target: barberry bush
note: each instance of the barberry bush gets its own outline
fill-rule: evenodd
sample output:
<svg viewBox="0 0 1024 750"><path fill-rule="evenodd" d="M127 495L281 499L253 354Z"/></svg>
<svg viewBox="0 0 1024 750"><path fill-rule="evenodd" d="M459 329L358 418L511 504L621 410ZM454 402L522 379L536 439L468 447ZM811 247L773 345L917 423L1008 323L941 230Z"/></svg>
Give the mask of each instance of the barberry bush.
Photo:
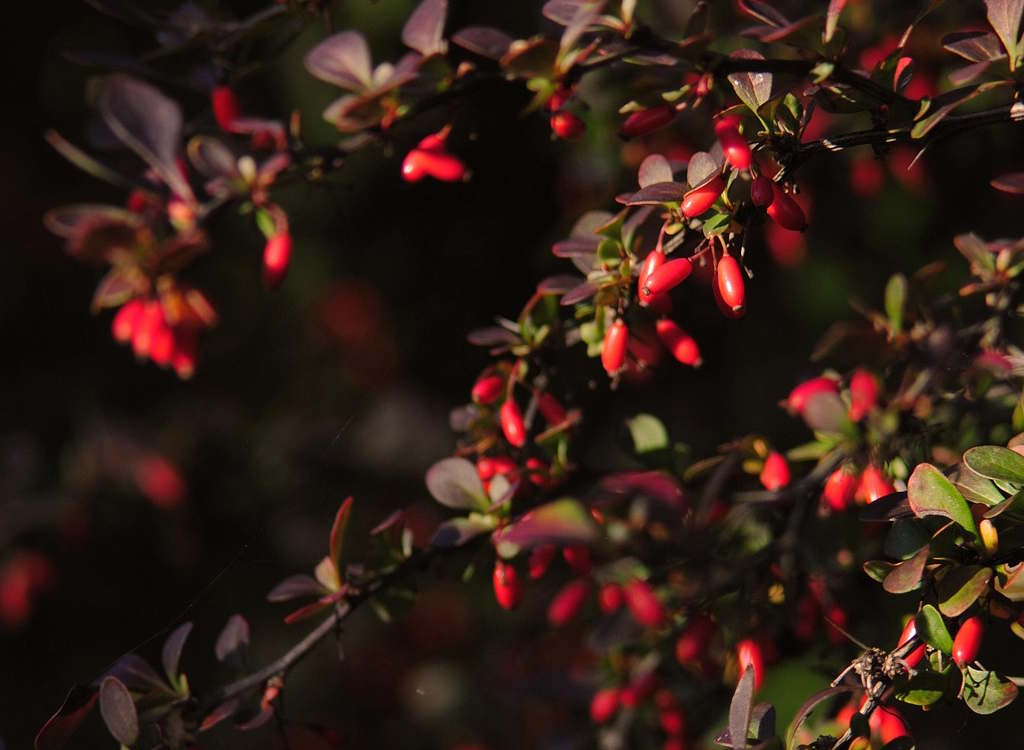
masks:
<svg viewBox="0 0 1024 750"><path fill-rule="evenodd" d="M330 273L317 246L328 242L320 194L372 192L364 219L388 239L357 261L387 276L421 268L402 303L415 311L437 304L438 290L488 302L521 300L478 320L456 315L425 332L427 350L452 352L463 401L450 410L451 433L415 491L438 505L429 515L379 507L336 478L329 532L301 538L317 558L219 622L192 611L97 674L85 674L34 737L37 749L60 748L102 725L109 744L136 748L361 746L359 732L332 718L340 672L352 691L387 659L389 639L417 638L425 650L452 637L457 621L400 637L397 622L416 617L421 588L441 579L452 608L473 600L497 635L484 636L468 699L481 707L476 723L452 718L444 735L390 740L404 747L912 748L1016 745L1024 667L1024 351L1019 347L1024 239L999 236L1020 212L1024 164L1004 163L1024 117L1024 2L998 0L973 3L791 2L680 3L550 0L530 13L534 27L494 26L475 4L426 0L409 9L395 37L371 42L360 25L337 29L328 3L292 0L238 14L189 3L165 12L100 0L92 5L150 37L146 52L77 54L88 69L89 122L44 135L54 149L105 186L44 216L71 258L96 268L91 320L146 367L198 385L210 368L226 383L254 377L215 352L246 331L256 313L240 309L235 277L203 271L218 256L266 289L247 304L270 305L298 276ZM316 312L345 347L352 379L372 384L400 348L381 333L376 298L351 281ZM476 181L516 181L526 159L571 164L555 195L544 263L502 240L543 217L519 212L521 195L483 205L471 198ZM0 583L0 616L23 623L61 571L29 544L5 557ZM158 508L179 508L188 490L178 468L161 454L124 446L104 470L127 479ZM250 83L297 34L308 43L291 85L330 91L322 112L290 107ZM812 348L773 311L792 297L830 311ZM832 273L883 280L836 316ZM248 620L272 606L287 627L287 645L272 653ZM814 272L815 241L845 248L846 264ZM388 226L420 201L432 201L410 239ZM417 706L451 705L450 679L438 674ZM391 636L362 656L369 609ZM473 258L444 256L438 246L468 231ZM511 687L546 705L518 721ZM515 100L511 124L493 125L499 95ZM843 214L868 207L874 227ZM395 420L380 429L402 433L415 427ZM786 415L757 425L748 413ZM930 234L914 229L934 211Z"/></svg>

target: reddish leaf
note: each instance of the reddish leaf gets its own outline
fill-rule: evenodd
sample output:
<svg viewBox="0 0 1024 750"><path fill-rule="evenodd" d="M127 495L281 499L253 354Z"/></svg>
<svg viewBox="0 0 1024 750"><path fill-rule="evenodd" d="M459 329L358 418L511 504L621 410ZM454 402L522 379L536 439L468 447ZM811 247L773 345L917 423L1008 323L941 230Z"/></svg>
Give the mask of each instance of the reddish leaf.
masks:
<svg viewBox="0 0 1024 750"><path fill-rule="evenodd" d="M501 30L489 27L475 26L462 29L452 36L452 42L465 49L487 58L498 60L504 57L513 41L511 37Z"/></svg>
<svg viewBox="0 0 1024 750"><path fill-rule="evenodd" d="M517 521L511 524L495 535L495 540L509 543L522 547L531 547L538 544L576 544L592 542L597 538L598 530L590 516L579 502L567 498L543 505L528 512Z"/></svg>
<svg viewBox="0 0 1024 750"><path fill-rule="evenodd" d="M217 659L222 662L228 662L237 668L241 667L244 654L250 641L250 627L245 618L239 614L233 614L228 620L218 637L215 646L215 654Z"/></svg>
<svg viewBox="0 0 1024 750"><path fill-rule="evenodd" d="M580 285L580 277L566 274L547 277L539 282L537 286L537 291L542 294L563 294Z"/></svg>
<svg viewBox="0 0 1024 750"><path fill-rule="evenodd" d="M333 523L330 535L329 550L330 558L340 578L341 566L341 556L343 548L345 531L346 531L350 515L353 498L350 496L343 501L337 513Z"/></svg>
<svg viewBox="0 0 1024 750"><path fill-rule="evenodd" d="M783 27L789 25L789 20L781 13L768 3L757 0L737 0L737 6L740 11L761 22L774 27Z"/></svg>
<svg viewBox="0 0 1024 750"><path fill-rule="evenodd" d="M661 182L645 187L628 197L626 204L631 206L636 205L659 205L664 203L681 201L686 191L686 185L675 182Z"/></svg>
<svg viewBox="0 0 1024 750"><path fill-rule="evenodd" d="M447 10L447 0L422 0L407 20L403 28L401 36L402 40L405 45L426 57L443 54L448 50L443 37L443 33Z"/></svg>
<svg viewBox="0 0 1024 750"><path fill-rule="evenodd" d="M34 743L35 750L58 750L66 744L76 729L91 711L98 697L98 690L93 687L75 686L71 690L60 707L46 722L36 735Z"/></svg>
<svg viewBox="0 0 1024 750"><path fill-rule="evenodd" d="M140 693L147 693L155 691L162 691L167 689L167 685L157 672L140 655L129 653L120 658L103 676L114 676L131 690Z"/></svg>
<svg viewBox="0 0 1024 750"><path fill-rule="evenodd" d="M369 48L364 37L359 32L346 31L332 35L313 48L305 57L305 67L315 77L348 90L358 92L373 87L372 63Z"/></svg>
<svg viewBox="0 0 1024 750"><path fill-rule="evenodd" d="M1022 13L1024 9L1024 0L985 0L988 21L998 36L1007 52L1011 57L1015 56Z"/></svg>
<svg viewBox="0 0 1024 750"><path fill-rule="evenodd" d="M832 38L836 30L839 18L846 4L847 0L830 0L826 16L826 20L825 29L823 33L823 39L827 44Z"/></svg>
<svg viewBox="0 0 1024 750"><path fill-rule="evenodd" d="M978 31L964 31L948 34L942 38L942 44L945 49L971 62L990 62L1007 56L1001 45L997 37L992 32Z"/></svg>
<svg viewBox="0 0 1024 750"><path fill-rule="evenodd" d="M696 152L690 159L687 165L687 182L691 188L704 186L720 174L723 163L721 159L708 152Z"/></svg>
<svg viewBox="0 0 1024 750"><path fill-rule="evenodd" d="M198 731L203 732L207 731L222 721L232 716L238 709L240 704L238 699L231 699L216 707L202 718Z"/></svg>
<svg viewBox="0 0 1024 750"><path fill-rule="evenodd" d="M287 601L297 598L308 596L321 596L325 591L324 587L309 575L299 574L288 577L278 584L267 594L267 600L274 603Z"/></svg>
<svg viewBox="0 0 1024 750"><path fill-rule="evenodd" d="M139 725L137 711L128 689L117 678L108 676L102 682L99 689L99 702L100 712L110 734L123 745L132 746L138 738L139 732Z"/></svg>
<svg viewBox="0 0 1024 750"><path fill-rule="evenodd" d="M1009 173L993 179L990 183L992 187L1003 192L1018 195L1024 194L1024 172L1018 172L1016 173Z"/></svg>
<svg viewBox="0 0 1024 750"><path fill-rule="evenodd" d="M560 301L561 305L566 306L573 305L591 297L598 291L598 286L591 282L583 282L574 287L563 295Z"/></svg>
<svg viewBox="0 0 1024 750"><path fill-rule="evenodd" d="M176 628L166 640L162 649L162 664L169 679L173 682L177 680L180 659L183 647L192 629L192 622L186 622Z"/></svg>

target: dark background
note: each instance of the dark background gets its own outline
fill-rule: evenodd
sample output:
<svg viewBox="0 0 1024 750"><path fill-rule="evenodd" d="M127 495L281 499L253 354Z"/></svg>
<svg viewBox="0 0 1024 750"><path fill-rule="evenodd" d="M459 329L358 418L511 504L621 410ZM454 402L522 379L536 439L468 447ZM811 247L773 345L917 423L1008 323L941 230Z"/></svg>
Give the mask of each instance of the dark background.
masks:
<svg viewBox="0 0 1024 750"><path fill-rule="evenodd" d="M469 185L405 184L398 179L400 156L374 148L348 162L337 185L292 187L281 196L295 231L292 273L278 293L266 293L259 284L260 236L246 219L228 217L215 229L214 248L189 274L215 300L222 321L204 340L199 374L189 383L134 360L109 334L109 315L90 316L89 301L100 272L74 263L41 225L42 213L67 201L121 201L124 197L75 170L45 144L41 134L51 126L76 143L85 143L85 82L97 69L73 65L64 53L77 50L145 51L152 40L79 2L21 3L2 29L4 118L0 119L0 192L3 228L0 307L0 561L28 548L49 558L57 577L24 625L0 629L0 735L10 748L23 748L73 683L87 683L133 646L155 659L163 631L185 618L197 623L184 658L193 686L226 679L212 658L212 645L227 615L242 611L254 626L254 664L269 660L295 638L264 594L283 574L310 569L325 552L327 527L341 498L356 496L353 540L395 508L409 505L421 540L441 514L424 500L423 471L453 448L446 410L467 400L470 384L488 358L465 342L465 333L500 314L514 317L539 278L566 269L548 250L586 207L610 208L612 196L633 184L635 155L620 148L601 112L592 116L589 137L579 145L552 143L543 117L519 115L527 100L519 86L496 84L454 112L455 142L476 175ZM989 190L988 179L1024 164L1019 134L1004 127L938 145L920 164L924 186L908 190L890 176L876 200L857 199L848 187L846 157L821 159L801 174L815 201L808 259L796 267L780 267L758 241L751 242L748 315L728 322L701 296L683 307L686 325L701 343L706 365L697 371L666 366L653 386L594 398L588 431L606 422L616 434L623 415L653 410L700 456L732 436L757 429L790 446L807 435L775 405L801 376L815 370L806 357L831 320L851 316L851 296L878 305L886 276L942 258L961 271L949 238L974 227L991 237L1019 231L1020 204ZM588 692L563 661L573 635L533 632L547 597L538 592L514 618L498 615L483 574L466 585L437 583L390 626L363 612L344 633L346 660L338 668L329 644L293 671L285 706L290 716L340 729L351 747L451 747L475 739L494 747L571 746L580 740ZM301 54L326 32L316 22L239 86L247 111L269 116L300 108L314 138L331 140L318 115L331 93L301 70ZM371 40L376 61L396 57L398 31L411 2L350 0L335 7L336 28L360 27ZM139 452L164 456L178 466L187 485L186 501L173 511L156 508L137 491L130 467ZM450 29L484 21L529 34L540 18L532 3L454 3ZM218 730L203 747L265 746L280 739L272 727L244 737ZM587 471L604 469L605 456L625 466L626 456L591 440L579 458ZM927 28L918 38L924 70L942 51ZM74 746L110 747L93 718ZM875 3L887 24L912 12L907 3ZM785 684L790 700L807 693L809 667ZM406 146L446 119L400 128ZM209 118L202 96L180 92L190 115ZM685 117L672 137L699 149L708 136L691 137ZM293 747L320 747L312 736L292 736ZM955 747L956 733L921 747ZM593 101L608 110L604 91L592 91Z"/></svg>

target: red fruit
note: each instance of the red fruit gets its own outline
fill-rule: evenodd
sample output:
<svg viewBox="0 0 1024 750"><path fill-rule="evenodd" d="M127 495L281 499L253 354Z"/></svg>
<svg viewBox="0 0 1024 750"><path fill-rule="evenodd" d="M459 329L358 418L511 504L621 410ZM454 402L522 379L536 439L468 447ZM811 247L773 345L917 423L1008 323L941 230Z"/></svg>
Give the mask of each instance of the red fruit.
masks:
<svg viewBox="0 0 1024 750"><path fill-rule="evenodd" d="M858 501L869 504L880 498L895 492L895 488L879 467L872 464L866 467L862 473L855 496Z"/></svg>
<svg viewBox="0 0 1024 750"><path fill-rule="evenodd" d="M668 103L643 110L634 112L627 117L620 129L620 138L631 138L645 135L666 125L674 119L675 113L674 107Z"/></svg>
<svg viewBox="0 0 1024 750"><path fill-rule="evenodd" d="M874 725L870 722L872 729L875 729L882 743L887 744L900 737L909 735L905 722L899 713L894 709L882 706L878 706L872 716L872 718L879 717L878 724Z"/></svg>
<svg viewBox="0 0 1024 750"><path fill-rule="evenodd" d="M572 96L572 89L561 85L550 97L545 105L548 111L555 112L562 109Z"/></svg>
<svg viewBox="0 0 1024 750"><path fill-rule="evenodd" d="M780 452L772 452L765 461L763 469L760 473L759 478L763 486L770 491L774 491L782 488L788 485L791 479L791 475L790 468L786 459Z"/></svg>
<svg viewBox="0 0 1024 750"><path fill-rule="evenodd" d="M687 258L679 258L665 263L650 273L643 288L651 298L666 293L684 281L692 272L692 262Z"/></svg>
<svg viewBox="0 0 1024 750"><path fill-rule="evenodd" d="M447 126L439 131L428 135L421 139L417 145L418 150L430 152L443 152L445 147L446 140L451 128Z"/></svg>
<svg viewBox="0 0 1024 750"><path fill-rule="evenodd" d="M850 185L854 194L863 199L869 199L874 197L883 189L885 182L885 175L884 170L877 158L872 155L866 155L854 159L850 167Z"/></svg>
<svg viewBox="0 0 1024 750"><path fill-rule="evenodd" d="M616 612L622 605L624 601L624 594L621 586L615 583L611 583L604 586L600 589L598 598L600 607L603 613L610 614Z"/></svg>
<svg viewBox="0 0 1024 750"><path fill-rule="evenodd" d="M662 747L662 750L687 750L687 746L685 741L682 737L674 736L666 739Z"/></svg>
<svg viewBox="0 0 1024 750"><path fill-rule="evenodd" d="M529 577L534 580L540 579L546 572L553 558L556 551L555 545L551 544L544 544L536 546L532 549L528 564Z"/></svg>
<svg viewBox="0 0 1024 750"><path fill-rule="evenodd" d="M855 422L860 420L876 406L879 390L879 385L874 375L863 369L856 369L851 378L850 388L851 403L849 409L849 418Z"/></svg>
<svg viewBox="0 0 1024 750"><path fill-rule="evenodd" d="M715 627L713 621L705 615L698 615L687 626L676 642L675 651L676 659L682 666L699 661L704 655L714 633Z"/></svg>
<svg viewBox="0 0 1024 750"><path fill-rule="evenodd" d="M773 180L763 175L759 175L752 183L750 191L751 200L754 205L760 207L765 207L770 205L774 199L774 195Z"/></svg>
<svg viewBox="0 0 1024 750"><path fill-rule="evenodd" d="M926 647L923 643L911 651L904 659L908 667L913 668L918 664L925 655L926 651ZM900 646L908 642L916 636L916 627L914 619L910 618L902 632L897 645Z"/></svg>
<svg viewBox="0 0 1024 750"><path fill-rule="evenodd" d="M735 169L742 170L749 168L751 161L751 151L749 145L739 132L739 118L731 116L720 118L715 124L715 131L727 162Z"/></svg>
<svg viewBox="0 0 1024 750"><path fill-rule="evenodd" d="M263 277L265 285L271 289L276 289L283 281L289 268L292 249L292 241L289 231L279 233L268 239L264 249L263 260Z"/></svg>
<svg viewBox="0 0 1024 750"><path fill-rule="evenodd" d="M842 512L848 508L856 493L858 482L857 477L850 466L842 466L830 474L825 483L822 497L833 512Z"/></svg>
<svg viewBox="0 0 1024 750"><path fill-rule="evenodd" d="M429 176L441 181L460 181L466 178L467 172L465 165L458 157L440 150L434 151L417 148L410 151L403 160L402 169L402 178L409 182L415 182Z"/></svg>
<svg viewBox="0 0 1024 750"><path fill-rule="evenodd" d="M754 690L759 690L763 683L764 675L764 659L761 647L757 642L751 639L747 639L740 641L737 645L737 653L739 674L742 675L748 666L752 667L754 674Z"/></svg>
<svg viewBox="0 0 1024 750"><path fill-rule="evenodd" d="M603 367L609 375L614 375L623 367L629 339L629 330L621 319L617 319L605 333L601 351L601 359Z"/></svg>
<svg viewBox="0 0 1024 750"><path fill-rule="evenodd" d="M665 264L666 260L665 254L659 250L651 251L641 264L638 279L638 294L640 303L643 307L650 303L654 295L646 289L648 280L652 273Z"/></svg>
<svg viewBox="0 0 1024 750"><path fill-rule="evenodd" d="M620 690L613 688L607 688L599 691L593 696L590 707L590 712L593 722L597 724L602 724L607 722L612 719L619 709L620 701Z"/></svg>
<svg viewBox="0 0 1024 750"><path fill-rule="evenodd" d="M768 216L777 224L782 227L794 231L802 231L806 229L807 223L803 210L797 202L777 185L773 183L774 196L772 202L767 209Z"/></svg>
<svg viewBox="0 0 1024 750"><path fill-rule="evenodd" d="M526 431L522 412L511 395L503 404L500 410L500 421L502 430L508 443L517 448L522 447L526 441Z"/></svg>
<svg viewBox="0 0 1024 750"><path fill-rule="evenodd" d="M664 607L651 588L645 581L635 579L625 586L624 593L626 603L634 619L640 624L654 628L662 626L665 622L666 618Z"/></svg>
<svg viewBox="0 0 1024 750"><path fill-rule="evenodd" d="M136 327L145 307L145 303L141 300L136 298L125 303L117 312L112 322L112 334L115 340L121 343L126 343L131 340Z"/></svg>
<svg viewBox="0 0 1024 750"><path fill-rule="evenodd" d="M161 367L166 367L170 365L173 359L175 352L175 338L173 329L162 321L153 331L150 347L149 355L153 362Z"/></svg>
<svg viewBox="0 0 1024 750"><path fill-rule="evenodd" d="M725 305L735 312L743 309L745 300L745 288L743 278L743 272L738 262L733 256L726 254L719 261L717 269L716 281L720 297Z"/></svg>
<svg viewBox="0 0 1024 750"><path fill-rule="evenodd" d="M684 364L692 366L699 366L702 362L700 352L696 341L673 321L666 318L656 321L656 331L659 338L675 359Z"/></svg>
<svg viewBox="0 0 1024 750"><path fill-rule="evenodd" d="M549 465L539 458L532 457L527 459L526 463L527 475L530 482L539 487L543 487L553 483L548 474L550 469Z"/></svg>
<svg viewBox="0 0 1024 750"><path fill-rule="evenodd" d="M141 494L145 496L152 504L158 508L167 510L179 506L184 499L186 492L185 483L178 470L171 462L161 456L147 455L140 459L134 467L134 478Z"/></svg>
<svg viewBox="0 0 1024 750"><path fill-rule="evenodd" d="M215 119L222 130L232 132L235 120L241 115L241 107L233 90L228 85L215 86L211 93L211 103Z"/></svg>
<svg viewBox="0 0 1024 750"><path fill-rule="evenodd" d="M495 564L493 575L493 586L496 600L503 609L512 610L519 604L522 598L523 589L516 570L512 565L498 559Z"/></svg>
<svg viewBox="0 0 1024 750"><path fill-rule="evenodd" d="M538 409L546 421L550 425L555 425L563 423L567 417L567 413L564 407L555 396L546 391L544 392L539 392L536 397Z"/></svg>
<svg viewBox="0 0 1024 750"><path fill-rule="evenodd" d="M549 623L554 626L560 626L565 624L578 614L584 605L590 592L591 584L588 578L580 578L570 582L563 587L550 602L547 613Z"/></svg>
<svg viewBox="0 0 1024 750"><path fill-rule="evenodd" d="M681 208L683 215L688 218L694 218L706 212L710 208L725 189L726 184L722 176L718 175L708 182L689 191L684 196Z"/></svg>
<svg viewBox="0 0 1024 750"><path fill-rule="evenodd" d="M628 347L629 353L641 364L648 366L656 366L664 356L664 349L660 343L651 336L652 332L650 328L638 329L631 330Z"/></svg>
<svg viewBox="0 0 1024 750"><path fill-rule="evenodd" d="M670 707L659 712L659 723L663 731L670 736L680 736L685 734L686 726L686 718L684 713L680 707Z"/></svg>
<svg viewBox="0 0 1024 750"><path fill-rule="evenodd" d="M792 390L787 399L787 408L794 413L801 414L809 401L812 397L822 393L838 393L838 386L835 380L822 376L802 382Z"/></svg>
<svg viewBox="0 0 1024 750"><path fill-rule="evenodd" d="M635 679L627 686L621 690L620 696L622 705L628 708L635 708L652 694L657 686L657 674L653 671L648 671Z"/></svg>
<svg viewBox="0 0 1024 750"><path fill-rule="evenodd" d="M580 137L585 131L585 124L580 118L571 112L562 110L564 111L558 111L551 115L550 124L552 131L560 138L567 140L571 140Z"/></svg>
<svg viewBox="0 0 1024 750"><path fill-rule="evenodd" d="M135 188L129 195L126 206L128 210L134 213L143 213L150 204L150 197L143 191Z"/></svg>
<svg viewBox="0 0 1024 750"><path fill-rule="evenodd" d="M146 302L133 330L132 344L135 355L140 358L146 358L149 354L153 339L157 331L164 324L164 317L161 304L156 300Z"/></svg>
<svg viewBox="0 0 1024 750"><path fill-rule="evenodd" d="M563 548L562 553L564 559L574 571L581 575L587 575L591 572L592 564L590 550L584 546L578 545Z"/></svg>
<svg viewBox="0 0 1024 750"><path fill-rule="evenodd" d="M481 404L490 404L497 400L503 391L505 386L505 379L498 375L487 375L479 378L474 384L471 391L471 397L474 402Z"/></svg>
<svg viewBox="0 0 1024 750"><path fill-rule="evenodd" d="M962 668L971 663L975 660L979 651L984 633L984 626L979 616L972 616L963 622L954 639L952 655L953 661Z"/></svg>

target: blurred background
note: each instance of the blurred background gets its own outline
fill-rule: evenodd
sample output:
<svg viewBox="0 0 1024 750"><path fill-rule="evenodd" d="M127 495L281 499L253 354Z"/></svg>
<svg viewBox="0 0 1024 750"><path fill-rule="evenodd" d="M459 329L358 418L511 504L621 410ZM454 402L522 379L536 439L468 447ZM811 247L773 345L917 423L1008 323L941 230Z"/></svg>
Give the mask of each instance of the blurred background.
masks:
<svg viewBox="0 0 1024 750"><path fill-rule="evenodd" d="M99 271L73 262L40 223L46 209L76 201L121 202L125 197L73 168L43 142L47 127L83 144L87 128L86 84L100 69L71 60L93 51L137 55L156 45L152 37L78 2L23 3L3 29L5 115L0 122L0 191L5 219L0 309L0 747L24 748L74 683L88 683L128 649L155 659L165 630L186 618L196 623L183 666L196 687L226 679L211 650L226 617L240 611L253 625L253 665L272 659L309 626L281 624L287 609L265 603L265 593L285 574L309 571L326 551L328 526L342 498L355 495L354 541L396 508L406 507L421 544L443 514L426 499L422 473L454 448L447 411L465 400L487 353L466 343L466 333L502 314L514 318L540 278L567 269L549 250L588 208L611 208L613 196L635 185L636 165L651 150L682 156L711 142L692 117L646 140L624 145L614 136L623 90L614 74L582 88L589 133L579 143L552 142L546 117L521 115L528 98L522 86L495 84L458 108L399 130L408 145L452 119L453 147L475 171L470 184L404 183L398 178L402 152L371 148L350 159L330 185L293 185L277 195L290 214L296 244L291 273L278 293L266 293L260 282L261 238L249 219L227 216L214 229L213 250L190 269L190 278L210 293L222 320L204 339L198 374L188 383L134 358L110 339L109 316L87 312ZM963 272L950 238L973 228L989 238L1020 233L1020 204L988 187L988 179L1024 165L1020 133L1006 128L978 132L936 146L908 173L914 152L898 148L878 161L865 152L817 160L800 173L813 225L808 235L771 232L748 243L748 314L740 321L725 320L700 292L683 304L683 320L702 346L705 365L698 370L665 367L651 386L607 394L597 362L588 363L595 387L578 390L577 403L594 403L580 448L581 478L629 462L621 421L637 411L653 411L699 457L733 436L757 430L788 447L807 435L776 406L794 384L817 367L807 359L830 321L853 317L851 297L878 306L887 275L949 260L951 283ZM296 723L241 735L225 727L209 734L208 747L289 747L586 747L588 691L580 664L565 661L578 636L538 626L554 581L529 593L524 609L508 617L494 605L487 574L455 584L468 559L423 580L423 595L384 625L368 610L345 626L343 663L329 642L292 672L284 708ZM301 55L327 33L323 21L310 21L249 53L263 63L236 85L248 112L273 117L299 109L311 139L330 144L333 135L318 115L333 93L302 70ZM334 28L358 28L369 37L375 60L397 59L399 31L413 0L347 0L331 5ZM918 96L950 87L938 35L960 19L983 20L980 3L936 14L913 40ZM542 25L538 3L453 2L448 30L486 22L525 36ZM790 711L848 654L822 646L768 686ZM915 13L909 2L858 3L854 50L870 47L876 18L897 34ZM665 24L687 15L687 3L640 2L640 16ZM157 81L197 118L210 118L203 96ZM968 717L957 714L943 734L918 747L956 747ZM111 747L94 717L73 746ZM815 134L865 125L819 116ZM216 13L244 15L261 3L209 4ZM870 641L855 617L877 604L851 601L853 632ZM723 25L736 23L724 2L714 12ZM780 3L796 14L810 4Z"/></svg>

